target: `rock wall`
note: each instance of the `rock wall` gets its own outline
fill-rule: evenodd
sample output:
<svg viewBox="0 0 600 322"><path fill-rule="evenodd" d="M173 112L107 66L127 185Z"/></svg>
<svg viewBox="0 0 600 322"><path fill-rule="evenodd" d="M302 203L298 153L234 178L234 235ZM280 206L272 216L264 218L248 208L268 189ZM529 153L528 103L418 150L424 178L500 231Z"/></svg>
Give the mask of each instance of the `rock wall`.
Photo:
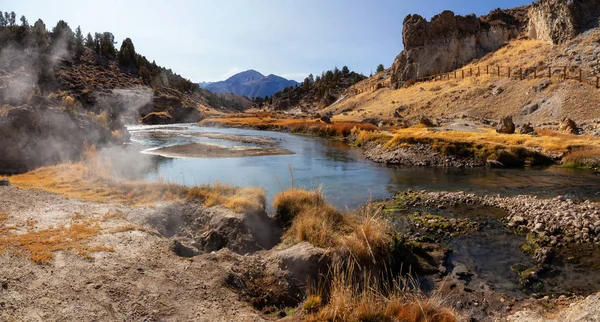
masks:
<svg viewBox="0 0 600 322"><path fill-rule="evenodd" d="M529 22L528 27L529 38L536 39L556 44L563 43L573 38L586 29L598 26L600 11L600 1L596 0L540 0L531 6L528 13Z"/></svg>
<svg viewBox="0 0 600 322"><path fill-rule="evenodd" d="M517 37L525 28L527 6L508 10L494 10L488 16L476 17L475 15L459 16L450 11L445 11L433 17L430 22L418 15L408 15L405 19L403 25L403 37L404 49L396 58L392 66L391 85L397 88L408 80L429 76L450 71L460 67L492 51L496 50L509 40Z"/></svg>

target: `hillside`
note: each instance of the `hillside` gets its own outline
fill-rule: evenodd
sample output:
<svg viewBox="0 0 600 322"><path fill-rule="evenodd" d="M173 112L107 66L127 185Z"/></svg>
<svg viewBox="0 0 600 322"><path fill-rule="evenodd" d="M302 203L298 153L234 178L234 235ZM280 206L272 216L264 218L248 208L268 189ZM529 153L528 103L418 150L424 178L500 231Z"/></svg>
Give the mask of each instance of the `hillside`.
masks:
<svg viewBox="0 0 600 322"><path fill-rule="evenodd" d="M559 1L543 0L534 5L506 10L495 9L488 15L477 18L473 15L464 17L446 11L428 21L417 15L409 15L404 21L403 33L405 49L396 58L392 67L386 70L338 92L335 100L321 101L319 113L334 115L333 120L350 121L376 120L390 125L406 126L418 123L422 116L426 116L441 124L453 122L457 119L468 119L493 126L499 118L511 115L518 126L530 122L535 127L557 128L562 118L571 118L586 132L599 132L600 110L590 107L600 105L600 90L596 89L596 77L600 75L598 43L600 39L600 29L596 26L600 11L595 1L575 1L571 7ZM296 109L304 111L307 104L296 101L282 107L287 110ZM283 105L274 100L271 109L280 110ZM562 23L571 32L562 32L559 27ZM558 15L551 13L560 7ZM313 100L313 106L318 106L317 101Z"/></svg>
<svg viewBox="0 0 600 322"><path fill-rule="evenodd" d="M216 94L200 88L195 84L166 68L160 66L137 53L131 39L125 39L118 51L115 47L114 37L110 32L96 33L93 38L90 32L85 38L79 27L75 32L62 20L49 32L42 20L37 20L31 27L23 17L21 25L10 19L0 25L0 132L5 133L0 140L0 167L5 173L22 172L45 164L80 158L84 144L93 145L119 144L129 139L124 123L168 123L200 121L205 115L244 110L253 104L248 100L234 95Z"/></svg>
<svg viewBox="0 0 600 322"><path fill-rule="evenodd" d="M266 76L254 70L248 70L232 76L224 81L205 83L199 83L200 87L211 91L215 93L230 93L251 98L271 96L275 93L289 87L293 87L299 84L293 80L288 80L279 76L271 74Z"/></svg>

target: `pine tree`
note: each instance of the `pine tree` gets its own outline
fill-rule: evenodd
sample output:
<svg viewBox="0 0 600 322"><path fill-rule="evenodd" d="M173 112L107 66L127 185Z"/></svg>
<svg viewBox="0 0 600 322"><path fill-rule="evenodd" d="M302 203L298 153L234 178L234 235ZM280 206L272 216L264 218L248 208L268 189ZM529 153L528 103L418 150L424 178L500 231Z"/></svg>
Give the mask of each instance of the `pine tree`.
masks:
<svg viewBox="0 0 600 322"><path fill-rule="evenodd" d="M22 27L27 28L29 27L29 24L25 16L23 14L20 19Z"/></svg>
<svg viewBox="0 0 600 322"><path fill-rule="evenodd" d="M349 74L350 72L348 67L347 66L343 66L342 70L342 74L345 76Z"/></svg>
<svg viewBox="0 0 600 322"><path fill-rule="evenodd" d="M385 69L383 64L379 64L377 67L376 72L377 73L383 72L384 70Z"/></svg>
<svg viewBox="0 0 600 322"><path fill-rule="evenodd" d="M78 26L75 33L75 59L79 59L84 52L85 49L84 44L84 40L82 32L80 26Z"/></svg>
<svg viewBox="0 0 600 322"><path fill-rule="evenodd" d="M119 65L124 66L131 66L135 64L136 62L136 57L135 48L131 39L130 38L126 38L122 43L121 47L118 54L118 59Z"/></svg>
<svg viewBox="0 0 600 322"><path fill-rule="evenodd" d="M85 46L90 49L94 50L94 41L91 34L92 33L88 33L85 42Z"/></svg>
<svg viewBox="0 0 600 322"><path fill-rule="evenodd" d="M7 23L7 22L2 11L0 11L0 27L6 27Z"/></svg>
<svg viewBox="0 0 600 322"><path fill-rule="evenodd" d="M9 18L7 19L9 23L9 26L14 27L16 24L16 16L15 12L11 12Z"/></svg>

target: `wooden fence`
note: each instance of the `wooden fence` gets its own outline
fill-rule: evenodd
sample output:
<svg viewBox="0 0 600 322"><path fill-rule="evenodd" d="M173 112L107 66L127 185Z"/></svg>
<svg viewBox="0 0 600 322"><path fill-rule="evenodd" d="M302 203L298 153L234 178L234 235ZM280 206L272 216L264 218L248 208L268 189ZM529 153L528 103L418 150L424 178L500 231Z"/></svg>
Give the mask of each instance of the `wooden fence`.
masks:
<svg viewBox="0 0 600 322"><path fill-rule="evenodd" d="M558 77L562 80L566 80L571 79L594 86L600 90L600 76L586 71L579 67L557 66L552 66L541 68L530 67L528 68L516 68L508 66L490 65L455 70L451 72L437 74L413 79L417 82L425 82L472 78L473 77L479 77L483 75L489 75L493 77L498 77L517 78L521 80ZM383 87L380 82L379 84L369 86L365 88L355 90L356 93L362 93L369 90L373 91Z"/></svg>

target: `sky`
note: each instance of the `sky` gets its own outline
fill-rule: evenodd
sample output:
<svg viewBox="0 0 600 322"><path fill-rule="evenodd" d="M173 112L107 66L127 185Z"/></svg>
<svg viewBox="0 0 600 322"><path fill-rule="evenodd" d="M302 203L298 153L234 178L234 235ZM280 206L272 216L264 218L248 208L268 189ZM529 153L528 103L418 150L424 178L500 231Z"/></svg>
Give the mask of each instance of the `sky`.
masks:
<svg viewBox="0 0 600 322"><path fill-rule="evenodd" d="M136 51L159 64L195 82L223 80L240 71L254 69L266 75L274 74L301 82L309 73L317 74L335 67L347 66L352 70L368 75L380 64L389 67L402 49L402 23L406 15L416 13L428 19L444 10L451 10L458 14L486 14L494 8L508 8L529 4L532 0L296 0L224 0L114 1L55 0L51 1L1 0L0 11L15 11L18 17L25 15L31 25L40 17L50 31L61 18L74 29L80 25L84 34L108 31L114 33L118 49L122 40L128 37L133 41Z"/></svg>

